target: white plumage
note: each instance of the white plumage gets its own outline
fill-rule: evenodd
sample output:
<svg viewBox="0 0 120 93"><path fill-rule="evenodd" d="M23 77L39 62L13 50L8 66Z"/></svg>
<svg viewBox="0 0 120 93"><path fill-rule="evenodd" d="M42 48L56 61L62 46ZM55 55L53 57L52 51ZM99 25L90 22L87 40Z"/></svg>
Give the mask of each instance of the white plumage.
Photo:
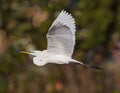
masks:
<svg viewBox="0 0 120 93"><path fill-rule="evenodd" d="M48 44L47 51L57 54L59 54L71 57L72 54L74 49L75 41L75 30L76 32L75 27L75 22L73 17L65 11L62 11L53 23L48 32L47 35Z"/></svg>
<svg viewBox="0 0 120 93"><path fill-rule="evenodd" d="M33 63L39 66L42 66L48 63L65 64L67 64L71 62L78 63L84 66L87 66L95 68L99 68L99 67L87 65L83 64L83 63L73 59L71 57L73 53L75 42L75 30L76 32L75 22L74 18L73 18L70 13L69 15L66 11L62 10L61 12L55 20L49 29L47 35L46 34L48 44L47 45L47 50L40 51L36 50L32 51L26 51L28 52L23 51L20 53L25 53L30 54L36 56L33 59Z"/></svg>
<svg viewBox="0 0 120 93"><path fill-rule="evenodd" d="M58 24L58 23L62 23L64 25L68 26L73 34L75 34L76 29L75 25L75 21L73 17L72 17L70 13L69 15L66 11L62 10L58 17L57 17L51 26L49 30L54 26Z"/></svg>

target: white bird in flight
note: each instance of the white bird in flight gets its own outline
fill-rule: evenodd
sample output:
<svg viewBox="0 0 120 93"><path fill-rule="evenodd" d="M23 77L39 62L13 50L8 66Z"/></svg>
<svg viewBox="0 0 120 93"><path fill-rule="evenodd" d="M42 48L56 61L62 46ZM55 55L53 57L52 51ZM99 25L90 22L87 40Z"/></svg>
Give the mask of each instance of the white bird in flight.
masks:
<svg viewBox="0 0 120 93"><path fill-rule="evenodd" d="M33 63L38 66L43 66L48 63L65 64L67 64L71 62L74 63L78 63L84 66L100 69L102 68L96 66L90 65L85 64L76 60L72 59L72 57L71 57L73 53L75 42L75 31L76 33L75 21L73 17L72 18L71 14L67 13L66 11L62 10L61 12L52 24L48 31L47 36L46 34L48 44L47 45L47 50L40 51L36 50L28 51L21 51L21 53L24 53L29 54L34 56L33 59Z"/></svg>

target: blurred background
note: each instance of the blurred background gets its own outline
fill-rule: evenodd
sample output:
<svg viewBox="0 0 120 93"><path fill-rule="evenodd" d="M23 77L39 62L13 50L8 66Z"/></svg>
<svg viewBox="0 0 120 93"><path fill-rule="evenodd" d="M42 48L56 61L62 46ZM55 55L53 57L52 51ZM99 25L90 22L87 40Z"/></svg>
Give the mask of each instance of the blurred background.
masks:
<svg viewBox="0 0 120 93"><path fill-rule="evenodd" d="M0 93L120 93L120 1L118 0L0 0ZM57 16L63 9L71 13L74 17L76 21L76 41L75 50L73 56L74 59L81 61L87 64L94 64L99 66L103 68L103 70L96 70L88 68L85 68L78 64L59 65L55 64L48 64L42 67L35 66L32 62L32 57L27 55L21 54L18 52L21 50L34 50L32 49L41 50L46 49L47 45L46 34L50 26L54 20Z"/></svg>

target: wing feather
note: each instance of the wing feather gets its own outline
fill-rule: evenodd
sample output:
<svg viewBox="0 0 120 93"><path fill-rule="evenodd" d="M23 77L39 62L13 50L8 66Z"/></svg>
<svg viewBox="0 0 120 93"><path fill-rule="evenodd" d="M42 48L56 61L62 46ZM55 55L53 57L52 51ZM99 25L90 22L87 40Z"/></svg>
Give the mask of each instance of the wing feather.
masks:
<svg viewBox="0 0 120 93"><path fill-rule="evenodd" d="M76 32L75 27L75 23L74 18L70 15L72 14L69 14L65 11L63 10L56 19L51 26L47 34L47 40L48 42L47 51L50 52L57 54L60 54L71 57L72 54L74 49L75 41L75 30Z"/></svg>

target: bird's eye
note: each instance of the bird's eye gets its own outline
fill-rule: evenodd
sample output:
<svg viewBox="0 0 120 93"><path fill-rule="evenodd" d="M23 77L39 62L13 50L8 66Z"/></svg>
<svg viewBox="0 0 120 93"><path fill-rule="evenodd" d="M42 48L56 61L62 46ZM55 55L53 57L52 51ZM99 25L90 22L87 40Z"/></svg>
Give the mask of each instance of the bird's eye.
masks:
<svg viewBox="0 0 120 93"><path fill-rule="evenodd" d="M33 51L31 51L31 53L36 53Z"/></svg>

